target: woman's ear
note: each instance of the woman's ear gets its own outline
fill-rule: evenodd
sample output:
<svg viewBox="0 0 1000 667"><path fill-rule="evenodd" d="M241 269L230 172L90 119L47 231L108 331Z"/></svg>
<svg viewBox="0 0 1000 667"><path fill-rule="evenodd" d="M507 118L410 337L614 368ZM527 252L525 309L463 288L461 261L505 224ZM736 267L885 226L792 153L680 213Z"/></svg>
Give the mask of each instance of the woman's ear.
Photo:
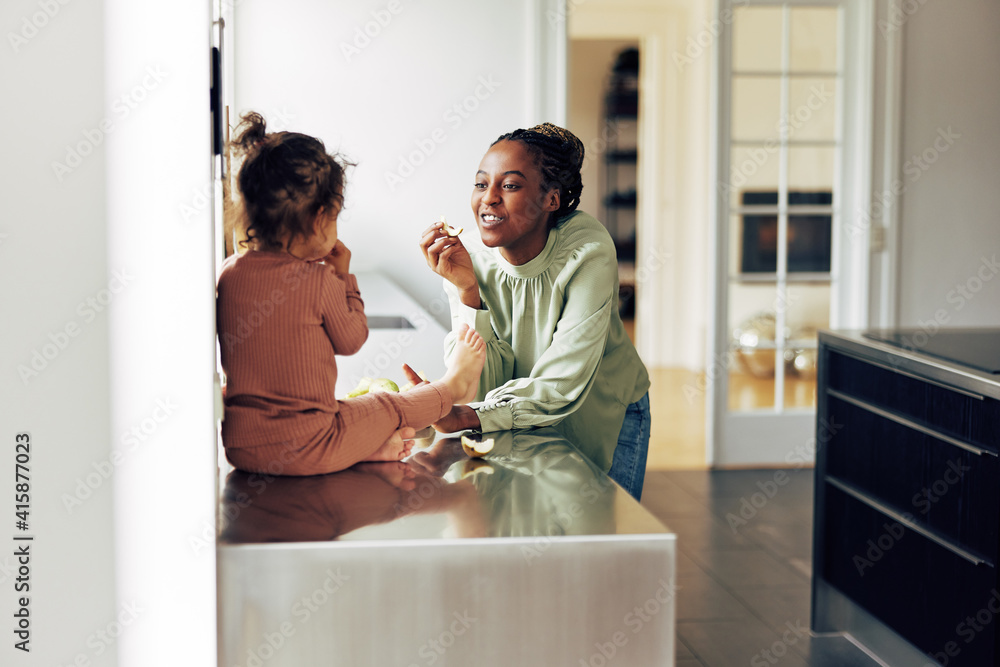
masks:
<svg viewBox="0 0 1000 667"><path fill-rule="evenodd" d="M560 192L558 188L551 188L544 196L544 210L550 212L558 210L561 202L560 196Z"/></svg>

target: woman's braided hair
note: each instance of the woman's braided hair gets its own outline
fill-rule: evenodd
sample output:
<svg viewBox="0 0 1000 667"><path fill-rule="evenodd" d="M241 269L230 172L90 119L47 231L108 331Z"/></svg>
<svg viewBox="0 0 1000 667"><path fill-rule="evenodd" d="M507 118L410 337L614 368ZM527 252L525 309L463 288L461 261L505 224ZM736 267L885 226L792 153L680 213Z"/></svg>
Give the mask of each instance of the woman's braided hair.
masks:
<svg viewBox="0 0 1000 667"><path fill-rule="evenodd" d="M264 118L257 112L249 112L243 115L231 144L235 154L245 156L236 179L243 209L238 212L246 238L240 241L241 246L253 242L272 248L282 246L282 240L289 241L296 237L306 238L314 232L312 226L320 210L337 211L343 205L346 167L352 165L339 156L328 154L321 139L295 132L267 132Z"/></svg>
<svg viewBox="0 0 1000 667"><path fill-rule="evenodd" d="M491 146L502 141L518 141L524 145L532 155L542 175L544 190L558 188L560 195L560 207L550 215L549 227L555 227L559 221L577 209L583 187L581 173L585 150L583 144L572 132L549 123L545 123L526 129L518 129L499 137Z"/></svg>

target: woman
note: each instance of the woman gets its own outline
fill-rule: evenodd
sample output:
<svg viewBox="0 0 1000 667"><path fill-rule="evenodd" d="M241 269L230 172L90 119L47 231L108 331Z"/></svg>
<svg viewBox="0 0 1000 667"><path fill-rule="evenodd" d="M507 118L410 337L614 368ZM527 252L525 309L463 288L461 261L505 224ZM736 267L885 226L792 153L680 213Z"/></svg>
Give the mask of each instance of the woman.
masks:
<svg viewBox="0 0 1000 667"><path fill-rule="evenodd" d="M648 374L626 334L618 312L618 280L615 247L606 229L590 215L576 210L582 188L580 173L584 155L583 143L568 131L548 123L500 136L491 146L478 168L471 205L486 249L471 256L459 239L445 233L441 222L426 229L419 243L430 268L444 278L456 329L463 322L478 331L487 344L487 357L475 403L457 407L435 426L446 433L469 428L489 431L554 426L638 500L641 495L649 436ZM455 336L447 338L448 354Z"/></svg>

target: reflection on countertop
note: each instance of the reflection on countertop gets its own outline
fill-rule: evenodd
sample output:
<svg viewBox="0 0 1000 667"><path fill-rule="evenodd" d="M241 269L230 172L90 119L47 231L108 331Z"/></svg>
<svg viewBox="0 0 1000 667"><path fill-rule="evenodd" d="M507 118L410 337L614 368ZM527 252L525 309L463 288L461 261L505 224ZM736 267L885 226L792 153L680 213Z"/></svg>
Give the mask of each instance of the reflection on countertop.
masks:
<svg viewBox="0 0 1000 667"><path fill-rule="evenodd" d="M304 477L283 477L233 471L227 477L221 506L220 545L233 545L257 543L470 538L539 537L663 533L667 531L554 429L485 434L495 440L494 450L484 459L469 459L462 449L459 437L441 436L403 462L363 463L335 474Z"/></svg>

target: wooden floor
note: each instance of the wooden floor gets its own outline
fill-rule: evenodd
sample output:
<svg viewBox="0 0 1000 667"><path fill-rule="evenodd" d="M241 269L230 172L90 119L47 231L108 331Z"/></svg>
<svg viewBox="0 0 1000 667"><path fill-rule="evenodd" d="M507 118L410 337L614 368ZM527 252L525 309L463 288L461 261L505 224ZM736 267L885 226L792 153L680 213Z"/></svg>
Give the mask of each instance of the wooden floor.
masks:
<svg viewBox="0 0 1000 667"><path fill-rule="evenodd" d="M705 457L706 384L704 374L681 368L650 368L651 437L646 470L706 470ZM734 372L730 377L729 405L731 410L747 410L774 407L774 378L758 378L745 373ZM809 407L815 405L815 379L790 376L785 379L785 407ZM626 328L631 335L631 321L626 321Z"/></svg>
<svg viewBox="0 0 1000 667"><path fill-rule="evenodd" d="M649 393L651 413L651 435L646 470L676 470L705 469L705 398L703 374L677 368L650 368L651 387Z"/></svg>

